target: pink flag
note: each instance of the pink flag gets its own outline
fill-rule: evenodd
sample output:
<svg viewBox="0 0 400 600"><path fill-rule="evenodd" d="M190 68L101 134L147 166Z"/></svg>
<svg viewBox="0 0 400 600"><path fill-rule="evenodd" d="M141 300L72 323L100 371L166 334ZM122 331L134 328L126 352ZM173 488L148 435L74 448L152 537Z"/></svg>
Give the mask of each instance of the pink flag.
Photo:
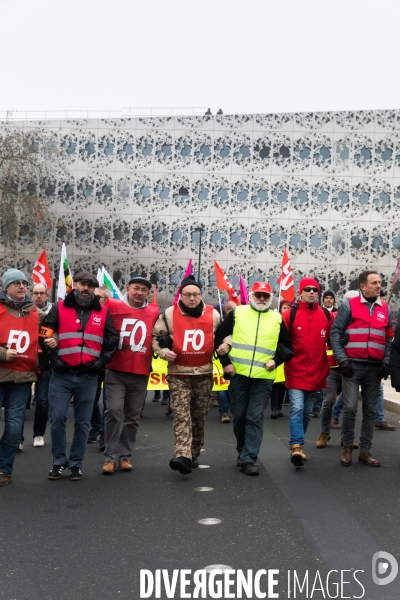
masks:
<svg viewBox="0 0 400 600"><path fill-rule="evenodd" d="M190 275L192 275L193 274L192 259L189 259L188 265L183 278L181 279L184 279ZM180 291L180 285L178 289L178 290L171 305L173 305L178 302Z"/></svg>
<svg viewBox="0 0 400 600"><path fill-rule="evenodd" d="M244 281L241 275L239 275L239 291L241 304L249 304L249 299L247 289Z"/></svg>

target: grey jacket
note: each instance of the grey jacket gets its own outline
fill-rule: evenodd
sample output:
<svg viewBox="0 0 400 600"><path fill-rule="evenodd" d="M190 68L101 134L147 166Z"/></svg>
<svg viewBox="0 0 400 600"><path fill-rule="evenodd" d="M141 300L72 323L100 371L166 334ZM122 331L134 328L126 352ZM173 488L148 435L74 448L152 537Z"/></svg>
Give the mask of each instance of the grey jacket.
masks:
<svg viewBox="0 0 400 600"><path fill-rule="evenodd" d="M340 342L340 336L352 322L350 302L346 299L341 303L330 333L330 342L335 359L339 362L339 364L348 359L344 347ZM393 337L387 337L386 339L385 354L382 362L389 365L390 351ZM383 306L379 297L371 306L370 309L371 315L377 306ZM388 328L392 328L392 315L389 305L388 308L388 318L389 316ZM380 361L372 359L361 359L360 362L367 362L376 363ZM367 302L361 294L361 302ZM358 362L359 359L353 359L350 360Z"/></svg>

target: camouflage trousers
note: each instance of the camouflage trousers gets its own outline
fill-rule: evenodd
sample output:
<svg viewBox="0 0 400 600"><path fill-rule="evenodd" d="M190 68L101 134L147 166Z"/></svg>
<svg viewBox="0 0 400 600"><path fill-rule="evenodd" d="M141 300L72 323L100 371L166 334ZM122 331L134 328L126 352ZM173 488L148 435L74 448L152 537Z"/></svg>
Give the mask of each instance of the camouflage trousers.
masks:
<svg viewBox="0 0 400 600"><path fill-rule="evenodd" d="M182 456L190 459L194 456L198 456L203 445L204 441L204 427L213 385L213 380L212 376L192 377L183 378L167 376L170 393L170 406L173 410L174 418L173 424L174 430L174 440L173 453L174 457L178 457Z"/></svg>

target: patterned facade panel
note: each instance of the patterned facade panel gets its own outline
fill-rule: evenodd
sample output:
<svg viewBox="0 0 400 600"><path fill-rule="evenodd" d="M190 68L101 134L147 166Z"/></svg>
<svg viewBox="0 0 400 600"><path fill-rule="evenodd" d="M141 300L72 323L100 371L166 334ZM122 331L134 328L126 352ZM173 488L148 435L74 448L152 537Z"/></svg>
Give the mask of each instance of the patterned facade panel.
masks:
<svg viewBox="0 0 400 600"><path fill-rule="evenodd" d="M60 245L65 242L72 269L87 268L95 272L103 263L123 289L132 275L139 274L150 278L157 287L157 296L162 304L169 304L190 257L197 272L201 251L201 278L205 285L207 299L214 302L218 296L214 284L213 259L217 260L236 286L240 273L249 286L258 279L267 278L276 286L283 249L287 247L295 273L296 286L301 276L311 274L317 277L323 287L331 287L340 298L349 286L355 286L358 273L365 268L377 268L388 287L400 252L400 110L315 113L157 117L134 119L73 120L24 124L25 127L43 129L52 135L52 143L61 150L62 170L44 182L21 181L21 188L38 195L54 214L54 228L43 232L52 268L58 269ZM18 265L29 271L37 256L29 229L21 219ZM5 249L1 257L1 267L13 265L13 259ZM395 288L393 307L400 308L400 285Z"/></svg>

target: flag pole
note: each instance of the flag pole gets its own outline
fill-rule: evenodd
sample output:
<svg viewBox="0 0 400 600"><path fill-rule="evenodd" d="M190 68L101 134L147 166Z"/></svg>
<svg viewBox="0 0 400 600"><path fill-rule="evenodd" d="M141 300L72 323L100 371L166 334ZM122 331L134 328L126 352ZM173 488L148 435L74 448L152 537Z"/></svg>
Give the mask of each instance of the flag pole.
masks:
<svg viewBox="0 0 400 600"><path fill-rule="evenodd" d="M280 312L280 307L281 291L281 284L280 282L279 289L279 293L278 302L277 311Z"/></svg>
<svg viewBox="0 0 400 600"><path fill-rule="evenodd" d="M221 301L220 290L217 288L219 302L220 310L221 320L223 320L223 316L222 305Z"/></svg>

